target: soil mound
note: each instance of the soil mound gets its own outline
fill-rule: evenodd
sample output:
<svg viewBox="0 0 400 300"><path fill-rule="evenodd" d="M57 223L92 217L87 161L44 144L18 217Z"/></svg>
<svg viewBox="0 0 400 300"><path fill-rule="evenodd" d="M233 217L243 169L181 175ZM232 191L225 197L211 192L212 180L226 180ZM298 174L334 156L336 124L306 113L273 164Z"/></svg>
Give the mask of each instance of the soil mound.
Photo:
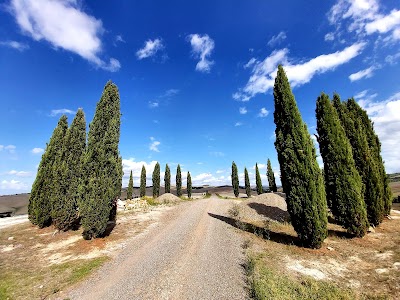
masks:
<svg viewBox="0 0 400 300"><path fill-rule="evenodd" d="M177 203L178 202L183 201L180 198L170 193L165 193L154 200L154 202L161 204Z"/></svg>
<svg viewBox="0 0 400 300"><path fill-rule="evenodd" d="M280 222L285 222L289 220L289 215L287 211L287 205L285 201L285 198L280 195L272 193L265 193L248 199L244 201L240 204L241 208L241 216L244 220L261 221L267 219L274 220Z"/></svg>

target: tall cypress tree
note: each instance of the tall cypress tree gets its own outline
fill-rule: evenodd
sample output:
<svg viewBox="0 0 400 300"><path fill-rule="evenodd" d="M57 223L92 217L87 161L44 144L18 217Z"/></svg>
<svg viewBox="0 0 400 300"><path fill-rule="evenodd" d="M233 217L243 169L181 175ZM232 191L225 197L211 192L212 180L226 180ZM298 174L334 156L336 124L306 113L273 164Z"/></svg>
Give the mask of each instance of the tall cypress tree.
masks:
<svg viewBox="0 0 400 300"><path fill-rule="evenodd" d="M270 160L268 158L267 167L267 175L269 184L269 188L271 192L277 192L277 188L275 180L274 172L273 172Z"/></svg>
<svg viewBox="0 0 400 300"><path fill-rule="evenodd" d="M182 186L181 169L179 163L177 167L176 180L176 185L177 195L178 197L182 196Z"/></svg>
<svg viewBox="0 0 400 300"><path fill-rule="evenodd" d="M251 195L251 190L249 176L246 166L244 171L245 179L245 186L247 197L250 197Z"/></svg>
<svg viewBox="0 0 400 300"><path fill-rule="evenodd" d="M133 199L133 177L132 170L130 171L130 175L129 182L127 192L127 199Z"/></svg>
<svg viewBox="0 0 400 300"><path fill-rule="evenodd" d="M332 212L342 226L351 234L360 237L364 236L367 230L368 226L367 214L362 191L362 180L357 170L353 157L351 145L341 124L338 115L329 98L326 94L322 93L320 97L318 97L316 110L318 139L322 158L324 163L325 187L328 201Z"/></svg>
<svg viewBox="0 0 400 300"><path fill-rule="evenodd" d="M170 188L171 178L170 169L168 165L169 164L166 164L165 171L164 181L165 183L165 193L170 193Z"/></svg>
<svg viewBox="0 0 400 300"><path fill-rule="evenodd" d="M234 189L234 194L236 198L239 196L239 180L237 167L235 163L236 162L232 162L232 172L231 176L233 191Z"/></svg>
<svg viewBox="0 0 400 300"><path fill-rule="evenodd" d="M276 125L276 137L275 146L278 154L278 158L280 165L283 189L286 194L286 200L292 224L300 240L304 246L314 248L320 248L322 243L327 236L327 210L326 197L323 178L316 159L316 151L312 140L305 123L303 122L288 80L283 67L279 64L274 86L274 102L275 106L274 117L274 121Z"/></svg>
<svg viewBox="0 0 400 300"><path fill-rule="evenodd" d="M122 160L118 150L120 135L120 99L118 89L116 85L109 81L105 86L101 98L97 104L96 111L93 120L90 125L87 149L84 162L85 174L85 189L80 207L80 211L82 218L82 225L84 229L83 235L85 239L101 237L104 233L111 215L115 212L115 202L121 192L122 178Z"/></svg>
<svg viewBox="0 0 400 300"><path fill-rule="evenodd" d="M160 164L157 162L153 171L152 177L153 187L153 198L157 198L159 196L160 186Z"/></svg>
<svg viewBox="0 0 400 300"><path fill-rule="evenodd" d="M146 194L146 170L144 165L143 164L141 171L140 189L140 197L144 197Z"/></svg>
<svg viewBox="0 0 400 300"><path fill-rule="evenodd" d="M52 199L53 204L52 211L52 217L55 227L61 230L66 230L76 228L79 222L78 203L81 198L80 190L82 186L83 166L83 161L86 149L86 123L83 110L79 109L70 127L67 131L64 141L64 146L55 164L57 166L54 170L54 175L57 180L55 187L54 196Z"/></svg>
<svg viewBox="0 0 400 300"><path fill-rule="evenodd" d="M59 120L57 126L54 130L51 138L42 157L35 180L33 184L29 200L28 211L30 221L41 228L45 227L50 225L52 221L51 217L52 213L52 205L51 200L53 197L55 181L58 179L54 177L55 173L53 169L60 151L63 147L65 137L68 127L67 117L64 114Z"/></svg>
<svg viewBox="0 0 400 300"><path fill-rule="evenodd" d="M256 162L255 172L256 170L256 186L257 194L259 195L263 193L263 189L260 173L258 168L258 164Z"/></svg>
<svg viewBox="0 0 400 300"><path fill-rule="evenodd" d="M350 111L352 105L347 105L347 103L342 103L338 94L334 94L333 104L338 114L343 127L352 147L353 158L355 162L358 171L362 178L363 184L363 191L364 199L367 209L368 220L370 224L377 225L383 220L382 185L379 184L380 180L380 176L378 168L372 156L366 133L360 119L353 111Z"/></svg>
<svg viewBox="0 0 400 300"><path fill-rule="evenodd" d="M190 172L187 172L187 194L189 199L191 198L192 192L192 184Z"/></svg>

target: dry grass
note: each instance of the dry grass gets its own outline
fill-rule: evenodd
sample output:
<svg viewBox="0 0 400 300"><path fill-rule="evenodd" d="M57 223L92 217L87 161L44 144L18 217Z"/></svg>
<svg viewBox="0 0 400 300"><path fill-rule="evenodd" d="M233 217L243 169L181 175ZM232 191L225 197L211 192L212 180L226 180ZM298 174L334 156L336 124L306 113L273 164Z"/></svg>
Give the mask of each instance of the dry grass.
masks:
<svg viewBox="0 0 400 300"><path fill-rule="evenodd" d="M89 274L118 252L124 245L127 239L133 238L154 222L165 208L151 208L146 211L132 211L119 213L116 225L111 234L104 238L87 241L82 238L81 231L58 232L52 227L40 229L28 223L14 226L0 230L0 299L41 299L48 298L70 285L76 283Z"/></svg>
<svg viewBox="0 0 400 300"><path fill-rule="evenodd" d="M391 189L393 196L396 197L400 195L400 181L396 182L391 182L389 185Z"/></svg>
<svg viewBox="0 0 400 300"><path fill-rule="evenodd" d="M290 224L273 221L263 222L259 219L253 222L246 220L245 226L241 226L246 236L246 251L250 257L249 268L252 290L256 299L400 299L400 211L392 210L391 220L385 219L381 225L375 229L375 233L369 233L363 238L349 238L340 226L333 224L329 224L329 236L325 241L321 249L315 250L299 247L295 231Z"/></svg>

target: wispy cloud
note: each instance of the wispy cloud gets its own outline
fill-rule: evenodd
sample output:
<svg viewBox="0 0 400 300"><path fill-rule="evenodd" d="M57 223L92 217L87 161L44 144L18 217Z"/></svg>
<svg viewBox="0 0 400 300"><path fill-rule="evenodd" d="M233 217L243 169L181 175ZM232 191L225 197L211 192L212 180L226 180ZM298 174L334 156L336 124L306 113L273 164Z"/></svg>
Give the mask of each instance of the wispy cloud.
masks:
<svg viewBox="0 0 400 300"><path fill-rule="evenodd" d="M143 48L139 49L136 53L137 58L140 60L154 56L158 51L164 48L164 46L161 39L157 38L153 40L150 39L146 41Z"/></svg>
<svg viewBox="0 0 400 300"><path fill-rule="evenodd" d="M118 71L120 67L120 63L115 58L111 58L108 64L99 55L103 49L100 37L104 30L101 20L87 14L83 11L79 5L79 1L73 0L54 1L50 0L11 0L10 5L10 11L13 15L22 32L36 41L44 40L48 42L55 48L61 48L65 50L70 51L78 55L92 63L97 67L113 72Z"/></svg>
<svg viewBox="0 0 400 300"><path fill-rule="evenodd" d="M240 107L239 109L239 113L242 114L247 114L248 111L247 111L246 107Z"/></svg>
<svg viewBox="0 0 400 300"><path fill-rule="evenodd" d="M273 47L279 44L287 38L286 33L284 31L280 31L278 35L272 37L268 42L268 46Z"/></svg>
<svg viewBox="0 0 400 300"><path fill-rule="evenodd" d="M16 146L14 145L10 145L4 146L6 145L0 145L0 151L5 151L11 154L14 154L16 149Z"/></svg>
<svg viewBox="0 0 400 300"><path fill-rule="evenodd" d="M376 68L372 66L366 69L362 70L361 70L357 72L350 75L349 78L351 82L357 81L364 78L369 78L373 76L373 72Z"/></svg>
<svg viewBox="0 0 400 300"><path fill-rule="evenodd" d="M321 55L302 63L296 64L293 60L288 57L289 50L287 48L279 50L273 51L270 56L266 57L263 61L256 61L252 69L250 77L244 88L233 94L234 100L247 101L259 93L265 93L273 88L275 78L278 64L282 63L292 87L299 86L309 82L316 74L322 74L326 72L334 70L337 67L348 62L352 59L360 54L365 46L365 43L360 42L352 45L342 50L334 53Z"/></svg>
<svg viewBox="0 0 400 300"><path fill-rule="evenodd" d="M226 155L222 152L218 151L212 151L214 152L209 152L210 155L217 157L223 157Z"/></svg>
<svg viewBox="0 0 400 300"><path fill-rule="evenodd" d="M234 126L237 127L241 126L244 124L241 122L236 122Z"/></svg>
<svg viewBox="0 0 400 300"><path fill-rule="evenodd" d="M150 137L151 142L149 146L149 150L156 152L160 152L158 148L158 146L162 143L156 140L155 139L154 137Z"/></svg>
<svg viewBox="0 0 400 300"><path fill-rule="evenodd" d="M75 114L75 111L68 109L65 108L61 109L57 109L51 110L50 115L50 116L54 117L61 114Z"/></svg>
<svg viewBox="0 0 400 300"><path fill-rule="evenodd" d="M196 70L202 72L210 72L211 67L215 62L209 59L215 46L214 40L210 38L207 34L202 35L198 34L192 34L187 37L190 42L192 47L192 52L195 57L200 59L196 66Z"/></svg>
<svg viewBox="0 0 400 300"><path fill-rule="evenodd" d="M151 108L155 108L159 107L159 102L157 101L149 101L149 107Z"/></svg>
<svg viewBox="0 0 400 300"><path fill-rule="evenodd" d="M28 171L20 171L12 170L7 172L7 175L11 175L21 177L28 177L32 176L32 173Z"/></svg>
<svg viewBox="0 0 400 300"><path fill-rule="evenodd" d="M9 180L4 180L0 182L0 190L6 191L6 193L10 193L14 191L16 191L27 190L28 188L27 184L17 180L13 180L7 181Z"/></svg>
<svg viewBox="0 0 400 300"><path fill-rule="evenodd" d="M44 152L44 149L42 148L33 148L31 151L32 154L40 154Z"/></svg>
<svg viewBox="0 0 400 300"><path fill-rule="evenodd" d="M29 45L27 45L27 44L15 41L0 41L0 45L3 46L7 47L12 48L21 52L25 51L25 50L29 49Z"/></svg>
<svg viewBox="0 0 400 300"><path fill-rule="evenodd" d="M260 112L258 113L258 117L259 117L263 118L268 116L269 112L266 108L262 107L264 108L261 108Z"/></svg>

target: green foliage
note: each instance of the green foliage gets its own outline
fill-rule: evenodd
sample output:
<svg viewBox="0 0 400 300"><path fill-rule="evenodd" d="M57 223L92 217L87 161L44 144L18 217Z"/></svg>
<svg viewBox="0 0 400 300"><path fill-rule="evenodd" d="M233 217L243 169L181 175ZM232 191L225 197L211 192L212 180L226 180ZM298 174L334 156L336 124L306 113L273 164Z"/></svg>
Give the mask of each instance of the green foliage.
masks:
<svg viewBox="0 0 400 300"><path fill-rule="evenodd" d="M54 130L51 138L42 157L38 170L36 178L33 184L29 200L28 211L30 221L34 224L42 228L51 224L52 205L51 201L54 195L54 188L57 178L53 178L56 173L52 169L56 167L57 156L61 155L65 137L68 127L67 117L63 115L58 122L57 126Z"/></svg>
<svg viewBox="0 0 400 300"><path fill-rule="evenodd" d="M115 212L115 200L120 196L122 180L122 160L118 148L120 136L120 99L118 89L116 85L109 81L105 87L100 100L97 105L95 114L89 129L87 150L84 161L84 191L80 207L80 211L82 219L82 225L84 229L83 235L85 239L101 237L105 232L109 219Z"/></svg>
<svg viewBox="0 0 400 300"><path fill-rule="evenodd" d="M130 175L129 182L127 192L127 199L133 199L133 177L132 170L130 171Z"/></svg>
<svg viewBox="0 0 400 300"><path fill-rule="evenodd" d="M353 157L351 145L341 124L338 115L329 98L326 94L322 93L319 98L318 96L316 109L318 140L320 148L320 152L324 163L325 186L328 202L332 213L342 226L351 234L360 237L364 236L369 226L367 216L365 204L362 191L362 180L357 170Z"/></svg>
<svg viewBox="0 0 400 300"><path fill-rule="evenodd" d="M256 170L256 186L257 194L259 195L263 193L263 189L260 173L258 168L258 164L256 162L255 172Z"/></svg>
<svg viewBox="0 0 400 300"><path fill-rule="evenodd" d="M267 176L269 184L269 187L270 191L275 192L277 192L277 188L275 179L274 172L273 172L270 160L268 158L267 167Z"/></svg>
<svg viewBox="0 0 400 300"><path fill-rule="evenodd" d="M145 197L146 193L146 170L144 165L143 164L141 171L140 189L140 197Z"/></svg>
<svg viewBox="0 0 400 300"><path fill-rule="evenodd" d="M153 171L152 177L153 187L153 198L157 198L159 196L160 188L160 164L157 162Z"/></svg>
<svg viewBox="0 0 400 300"><path fill-rule="evenodd" d="M279 65L277 75L274 86L274 102L275 106L274 117L274 121L276 125L276 137L275 146L278 154L278 158L280 165L283 189L286 194L286 200L292 224L304 246L314 248L320 248L322 243L327 236L327 207L323 176L316 160L316 151L312 140L306 125L302 119L283 67Z"/></svg>
<svg viewBox="0 0 400 300"><path fill-rule="evenodd" d="M368 143L368 139L365 127L363 124L359 114L361 109L355 101L351 99L344 103L341 102L339 96L335 93L333 103L338 114L343 127L352 147L353 157L358 171L362 178L364 200L367 207L367 213L369 224L377 225L382 221L384 213L383 194L384 193L383 186L381 181L382 177L379 171L378 165L376 161L373 157L372 151Z"/></svg>
<svg viewBox="0 0 400 300"><path fill-rule="evenodd" d="M55 227L61 230L66 230L76 228L79 222L78 207L78 203L81 197L80 191L82 183L83 161L86 148L86 123L83 110L79 109L70 127L67 131L63 147L58 155L53 169L55 181L52 202L52 217Z"/></svg>
<svg viewBox="0 0 400 300"><path fill-rule="evenodd" d="M234 189L234 194L236 198L239 196L239 183L238 170L236 165L235 162L232 162L232 172L231 176L233 191Z"/></svg>
<svg viewBox="0 0 400 300"><path fill-rule="evenodd" d="M178 197L182 196L182 186L181 169L179 163L177 167L176 180L176 185L177 195Z"/></svg>
<svg viewBox="0 0 400 300"><path fill-rule="evenodd" d="M189 199L191 198L192 192L192 183L191 176L189 172L187 172L187 194Z"/></svg>
<svg viewBox="0 0 400 300"><path fill-rule="evenodd" d="M170 169L168 165L169 164L166 164L165 171L164 179L165 185L165 193L170 193L170 189L171 179Z"/></svg>
<svg viewBox="0 0 400 300"><path fill-rule="evenodd" d="M245 186L247 197L250 197L251 195L251 191L250 182L249 175L246 167L244 171L245 177Z"/></svg>

